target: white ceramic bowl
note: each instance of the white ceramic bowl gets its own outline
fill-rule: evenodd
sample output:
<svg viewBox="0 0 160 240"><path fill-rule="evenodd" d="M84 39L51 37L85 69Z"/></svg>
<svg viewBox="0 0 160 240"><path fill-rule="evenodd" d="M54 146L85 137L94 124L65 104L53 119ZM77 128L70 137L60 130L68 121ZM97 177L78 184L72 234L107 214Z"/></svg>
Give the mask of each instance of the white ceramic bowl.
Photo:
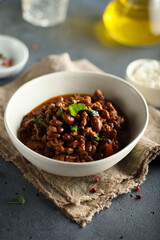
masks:
<svg viewBox="0 0 160 240"><path fill-rule="evenodd" d="M87 72L60 72L58 73L48 74L30 81L19 88L10 99L5 112L5 125L8 133L13 143L20 153L33 164L45 171L64 176L85 176L99 173L113 166L126 156L138 142L145 130L148 122L148 110L147 105L143 97L137 90L124 80L112 75ZM131 139L129 144L124 149L109 157L97 161L85 163L73 163L54 160L43 156L33 151L27 147L18 139L17 135L20 124L23 117L25 115L31 110L44 101L54 96L70 93L84 93L93 94L96 88L103 90L105 96L118 105L122 109L129 119L131 127Z"/></svg>
<svg viewBox="0 0 160 240"><path fill-rule="evenodd" d="M160 107L160 89L154 87L150 87L146 86L140 82L136 81L133 74L135 69L136 68L146 60L153 60L151 59L139 59L134 61L129 64L126 70L126 80L138 89L142 94L145 98L148 103L155 107Z"/></svg>
<svg viewBox="0 0 160 240"><path fill-rule="evenodd" d="M29 52L28 49L24 43L17 39L9 36L1 35L0 36L0 53L4 55L5 57L14 59L14 65L9 67L5 67L0 64L0 78L4 78L7 77L12 76L18 73L22 70L25 65L27 61L29 56Z"/></svg>

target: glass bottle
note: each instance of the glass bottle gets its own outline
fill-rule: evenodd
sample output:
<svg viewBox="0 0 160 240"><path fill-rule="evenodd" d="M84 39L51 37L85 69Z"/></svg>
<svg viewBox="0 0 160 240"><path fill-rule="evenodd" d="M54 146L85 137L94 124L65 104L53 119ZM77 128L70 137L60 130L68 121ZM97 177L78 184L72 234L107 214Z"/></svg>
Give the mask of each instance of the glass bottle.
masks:
<svg viewBox="0 0 160 240"><path fill-rule="evenodd" d="M114 0L107 6L104 12L103 17L103 21L105 26L113 38L117 41L123 44L128 45L146 45L155 43L160 42L160 0Z"/></svg>

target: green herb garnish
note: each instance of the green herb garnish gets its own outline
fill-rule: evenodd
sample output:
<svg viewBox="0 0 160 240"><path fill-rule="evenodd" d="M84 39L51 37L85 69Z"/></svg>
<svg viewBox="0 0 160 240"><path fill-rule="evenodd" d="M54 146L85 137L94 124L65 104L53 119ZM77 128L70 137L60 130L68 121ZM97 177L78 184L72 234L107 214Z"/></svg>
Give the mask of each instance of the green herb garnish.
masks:
<svg viewBox="0 0 160 240"><path fill-rule="evenodd" d="M91 114L96 116L97 115L99 114L98 111L92 110L93 109L88 109L89 113L91 113Z"/></svg>
<svg viewBox="0 0 160 240"><path fill-rule="evenodd" d="M72 103L76 103L80 101L81 100L73 100Z"/></svg>
<svg viewBox="0 0 160 240"><path fill-rule="evenodd" d="M45 119L38 117L40 116L35 116L37 117L33 118L34 122L38 124L41 124L44 120Z"/></svg>
<svg viewBox="0 0 160 240"><path fill-rule="evenodd" d="M71 116L74 116L72 117L76 116L76 114L80 111L85 109L85 104L81 103L75 104L77 103L72 103L74 104L69 105L69 108Z"/></svg>
<svg viewBox="0 0 160 240"><path fill-rule="evenodd" d="M20 196L18 199L18 201L14 202L9 201L8 203L21 204L25 204L26 201L23 196Z"/></svg>
<svg viewBox="0 0 160 240"><path fill-rule="evenodd" d="M59 113L62 117L63 115L63 110L60 106Z"/></svg>
<svg viewBox="0 0 160 240"><path fill-rule="evenodd" d="M96 137L96 141L99 141L103 139L104 138L102 138L98 136Z"/></svg>
<svg viewBox="0 0 160 240"><path fill-rule="evenodd" d="M3 58L3 54L1 52L0 54L0 58Z"/></svg>
<svg viewBox="0 0 160 240"><path fill-rule="evenodd" d="M76 131L77 133L78 127L79 126L74 125L76 126L70 126L71 130L72 131Z"/></svg>

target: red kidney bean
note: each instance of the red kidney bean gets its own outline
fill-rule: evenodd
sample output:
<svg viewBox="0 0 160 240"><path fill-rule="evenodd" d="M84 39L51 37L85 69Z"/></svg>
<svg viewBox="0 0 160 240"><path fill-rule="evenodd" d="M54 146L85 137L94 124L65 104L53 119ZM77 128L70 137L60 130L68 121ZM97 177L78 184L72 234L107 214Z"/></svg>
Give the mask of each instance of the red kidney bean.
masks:
<svg viewBox="0 0 160 240"><path fill-rule="evenodd" d="M58 137L62 136L58 133L52 133L48 135L47 138L48 140L52 140L56 138L60 138Z"/></svg>
<svg viewBox="0 0 160 240"><path fill-rule="evenodd" d="M83 103L87 106L91 105L91 101L90 103L89 99L84 99L79 102L82 103Z"/></svg>
<svg viewBox="0 0 160 240"><path fill-rule="evenodd" d="M76 161L76 157L75 156L67 155L65 159L67 162L77 162L79 161Z"/></svg>
<svg viewBox="0 0 160 240"><path fill-rule="evenodd" d="M99 152L98 152L94 155L94 159L97 160L104 158L103 157L103 153Z"/></svg>
<svg viewBox="0 0 160 240"><path fill-rule="evenodd" d="M59 120L51 120L50 123L51 125L56 126L62 126L63 124L63 122Z"/></svg>
<svg viewBox="0 0 160 240"><path fill-rule="evenodd" d="M70 116L66 113L65 114L64 112L63 117L64 122L70 125L73 124L74 120L74 118Z"/></svg>
<svg viewBox="0 0 160 240"><path fill-rule="evenodd" d="M97 132L100 132L102 128L102 124L99 118L100 117L94 116L92 116L91 121L91 125L93 130Z"/></svg>
<svg viewBox="0 0 160 240"><path fill-rule="evenodd" d="M113 120L114 127L117 129L121 128L120 127L120 121L119 120L115 121L117 120Z"/></svg>
<svg viewBox="0 0 160 240"><path fill-rule="evenodd" d="M95 153L97 149L98 148L94 145L92 145L92 153L95 154Z"/></svg>
<svg viewBox="0 0 160 240"><path fill-rule="evenodd" d="M80 126L78 129L78 130L84 132L82 131L86 128L84 126Z"/></svg>
<svg viewBox="0 0 160 240"><path fill-rule="evenodd" d="M100 143L98 146L98 150L99 152L103 152L104 148L104 143Z"/></svg>
<svg viewBox="0 0 160 240"><path fill-rule="evenodd" d="M77 139L81 141L85 141L85 136L78 134L77 137Z"/></svg>
<svg viewBox="0 0 160 240"><path fill-rule="evenodd" d="M92 139L92 144L93 144L97 147L99 145L98 141L97 141L94 139Z"/></svg>
<svg viewBox="0 0 160 240"><path fill-rule="evenodd" d="M102 141L103 143L103 145L104 147L104 143L111 144L112 143L111 139L107 138L108 137L103 137Z"/></svg>
<svg viewBox="0 0 160 240"><path fill-rule="evenodd" d="M51 132L57 132L57 128L55 126L51 126L50 129Z"/></svg>
<svg viewBox="0 0 160 240"><path fill-rule="evenodd" d="M101 114L102 118L109 119L110 117L110 116L109 112L105 109L104 109L100 111L100 116Z"/></svg>
<svg viewBox="0 0 160 240"><path fill-rule="evenodd" d="M49 121L52 117L52 112L50 110L46 110L45 113L46 119Z"/></svg>
<svg viewBox="0 0 160 240"><path fill-rule="evenodd" d="M117 138L117 131L114 129L111 133L112 138L116 140Z"/></svg>
<svg viewBox="0 0 160 240"><path fill-rule="evenodd" d="M92 104L91 108L98 111L102 110L103 108L100 102L96 102Z"/></svg>
<svg viewBox="0 0 160 240"><path fill-rule="evenodd" d="M86 150L87 152L91 152L92 150L92 146L91 142L87 142L86 145Z"/></svg>
<svg viewBox="0 0 160 240"><path fill-rule="evenodd" d="M80 144L79 141L75 140L67 145L70 147L75 148Z"/></svg>
<svg viewBox="0 0 160 240"><path fill-rule="evenodd" d="M112 122L110 122L109 125L113 130L114 127L114 123Z"/></svg>
<svg viewBox="0 0 160 240"><path fill-rule="evenodd" d="M57 120L57 117L54 115L53 114L52 120Z"/></svg>
<svg viewBox="0 0 160 240"><path fill-rule="evenodd" d="M58 126L57 129L58 133L62 133L64 130L64 128Z"/></svg>
<svg viewBox="0 0 160 240"><path fill-rule="evenodd" d="M107 104L106 104L109 110L115 110L115 109L111 102L107 102Z"/></svg>
<svg viewBox="0 0 160 240"><path fill-rule="evenodd" d="M96 88L95 94L94 92L93 99L96 101L103 101L104 100L104 96L101 90L97 89Z"/></svg>
<svg viewBox="0 0 160 240"><path fill-rule="evenodd" d="M62 139L65 141L69 141L73 138L72 137L70 134L66 133L65 132L62 136Z"/></svg>
<svg viewBox="0 0 160 240"><path fill-rule="evenodd" d="M56 159L61 160L59 161L64 161L65 159L65 154L61 154L57 156L56 155Z"/></svg>
<svg viewBox="0 0 160 240"><path fill-rule="evenodd" d="M110 118L115 119L117 118L117 112L115 110L111 110L110 113Z"/></svg>
<svg viewBox="0 0 160 240"><path fill-rule="evenodd" d="M27 128L31 128L34 124L34 120L32 119L27 120L25 123L24 121L24 126L23 127Z"/></svg>
<svg viewBox="0 0 160 240"><path fill-rule="evenodd" d="M77 120L81 119L81 116L77 113L75 117L74 116L75 120Z"/></svg>
<svg viewBox="0 0 160 240"><path fill-rule="evenodd" d="M48 107L49 110L53 110L51 109L55 108L55 104L53 103L51 103Z"/></svg>
<svg viewBox="0 0 160 240"><path fill-rule="evenodd" d="M79 134L75 131L74 131L72 132L71 133L72 136L77 136Z"/></svg>
<svg viewBox="0 0 160 240"><path fill-rule="evenodd" d="M92 100L90 96L85 96L85 99L88 100L88 104L91 105L92 104Z"/></svg>
<svg viewBox="0 0 160 240"><path fill-rule="evenodd" d="M74 149L72 148L65 148L65 152L69 155L73 153L74 151Z"/></svg>
<svg viewBox="0 0 160 240"><path fill-rule="evenodd" d="M104 151L104 155L107 157L113 155L114 153L113 149L112 144L105 144Z"/></svg>

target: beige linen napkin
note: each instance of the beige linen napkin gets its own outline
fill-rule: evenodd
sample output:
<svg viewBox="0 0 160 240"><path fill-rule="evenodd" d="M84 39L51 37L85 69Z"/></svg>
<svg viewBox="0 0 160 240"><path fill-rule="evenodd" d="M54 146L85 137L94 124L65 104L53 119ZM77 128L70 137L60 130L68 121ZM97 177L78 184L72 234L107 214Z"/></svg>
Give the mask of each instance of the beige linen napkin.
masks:
<svg viewBox="0 0 160 240"><path fill-rule="evenodd" d="M5 129L3 119L5 107L9 99L16 89L26 82L34 78L45 74L64 70L66 71L70 70L75 71L84 70L101 72L101 71L88 61L87 60L83 60L72 62L68 54L63 54L61 55L52 55L45 59L43 59L16 80L0 88L0 149L0 153L6 160L14 163L23 173L25 178L35 186L38 190L44 194L69 217L82 226L91 221L93 215L101 210L110 206L111 200L121 194L128 192L137 185L141 184L145 179L148 169L148 165L160 152L160 112L152 107L149 107L150 119L147 129L144 135L136 146L128 156L116 165L109 169L97 175L100 181L96 183L93 181L95 176L81 177L76 178L56 176L39 169L34 166L24 158L21 155L14 147L9 139ZM92 187L96 187L97 192L93 194L89 191Z"/></svg>

